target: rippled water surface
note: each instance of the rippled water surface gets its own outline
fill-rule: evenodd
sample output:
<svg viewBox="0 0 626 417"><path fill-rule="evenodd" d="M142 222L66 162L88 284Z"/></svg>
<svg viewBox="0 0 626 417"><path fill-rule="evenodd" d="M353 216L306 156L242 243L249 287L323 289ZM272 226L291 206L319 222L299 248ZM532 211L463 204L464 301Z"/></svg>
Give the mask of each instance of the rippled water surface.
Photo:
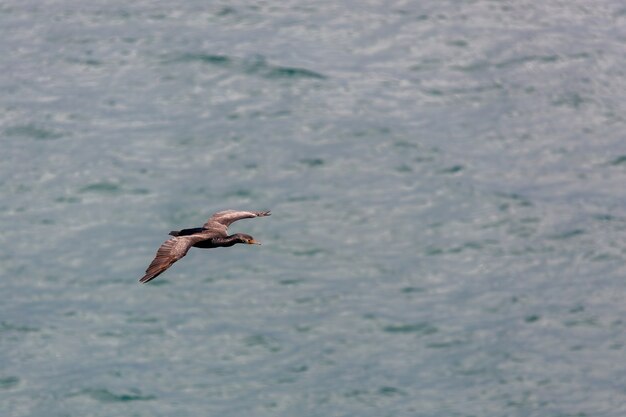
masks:
<svg viewBox="0 0 626 417"><path fill-rule="evenodd" d="M7 0L0 5L0 416L357 416L361 417L430 416L626 416L626 191L626 53L626 7L620 1L516 1L328 2L268 1L202 2ZM252 234L264 245L190 251L186 258L147 286L137 282L169 230L201 225L212 212L227 208L273 211L272 217L237 222L230 230Z"/></svg>

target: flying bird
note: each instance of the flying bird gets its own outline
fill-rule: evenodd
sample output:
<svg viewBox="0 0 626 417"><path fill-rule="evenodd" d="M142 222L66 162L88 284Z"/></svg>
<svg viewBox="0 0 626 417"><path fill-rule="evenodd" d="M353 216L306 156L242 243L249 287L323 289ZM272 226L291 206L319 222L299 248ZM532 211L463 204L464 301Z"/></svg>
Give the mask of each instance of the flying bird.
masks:
<svg viewBox="0 0 626 417"><path fill-rule="evenodd" d="M166 270L179 259L183 258L191 247L202 248L230 247L237 243L254 244L260 244L250 235L239 233L228 235L227 230L229 225L238 220L249 218L270 216L270 211L247 211L225 210L213 214L203 226L198 228L183 229L178 231L172 231L168 234L174 237L165 241L159 248L154 259L150 264L140 282L145 283L155 278Z"/></svg>

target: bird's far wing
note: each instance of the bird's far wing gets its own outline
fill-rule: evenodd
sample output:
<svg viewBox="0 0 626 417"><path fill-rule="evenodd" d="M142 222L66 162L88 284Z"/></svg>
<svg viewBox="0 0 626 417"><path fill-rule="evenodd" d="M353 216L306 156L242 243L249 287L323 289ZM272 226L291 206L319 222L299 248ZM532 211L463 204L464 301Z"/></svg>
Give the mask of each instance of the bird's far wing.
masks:
<svg viewBox="0 0 626 417"><path fill-rule="evenodd" d="M187 252L194 242L193 235L192 236L176 237L171 238L163 243L157 251L156 256L147 269L145 275L140 280L140 282L145 283L155 278L169 268L174 263L186 255Z"/></svg>
<svg viewBox="0 0 626 417"><path fill-rule="evenodd" d="M271 215L270 211L247 211L225 210L216 213L205 223L203 227L208 228L212 228L216 223L227 227L234 222L238 220L249 218L262 217Z"/></svg>

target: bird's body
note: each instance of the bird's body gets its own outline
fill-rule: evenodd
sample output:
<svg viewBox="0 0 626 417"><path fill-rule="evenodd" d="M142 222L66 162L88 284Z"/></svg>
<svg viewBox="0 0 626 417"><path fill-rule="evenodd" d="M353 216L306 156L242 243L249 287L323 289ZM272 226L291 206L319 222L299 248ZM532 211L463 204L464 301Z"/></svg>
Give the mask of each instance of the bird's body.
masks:
<svg viewBox="0 0 626 417"><path fill-rule="evenodd" d="M228 235L228 226L234 222L241 219L268 216L272 213L268 211L255 212L227 210L215 213L202 227L185 229L170 232L171 238L165 241L158 250L154 259L139 282L145 283L155 278L166 270L175 262L185 256L188 250L192 247L207 249L221 247L229 247L238 243L259 244L252 236L240 233Z"/></svg>

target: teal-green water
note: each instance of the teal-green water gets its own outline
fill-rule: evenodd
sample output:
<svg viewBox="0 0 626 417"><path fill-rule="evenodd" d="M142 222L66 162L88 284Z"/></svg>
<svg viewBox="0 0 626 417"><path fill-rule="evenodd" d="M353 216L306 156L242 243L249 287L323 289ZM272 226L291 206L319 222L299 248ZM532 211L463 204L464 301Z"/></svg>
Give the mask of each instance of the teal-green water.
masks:
<svg viewBox="0 0 626 417"><path fill-rule="evenodd" d="M579 417L626 415L626 192L626 70L626 9L619 1L547 1L299 2L295 1L233 2L104 2L7 0L0 5L0 413L13 417L157 416L440 417L518 416ZM263 246L195 251L147 286L137 282L169 230L201 225L212 212L225 209L272 210L272 217L237 222L231 230L252 234Z"/></svg>

